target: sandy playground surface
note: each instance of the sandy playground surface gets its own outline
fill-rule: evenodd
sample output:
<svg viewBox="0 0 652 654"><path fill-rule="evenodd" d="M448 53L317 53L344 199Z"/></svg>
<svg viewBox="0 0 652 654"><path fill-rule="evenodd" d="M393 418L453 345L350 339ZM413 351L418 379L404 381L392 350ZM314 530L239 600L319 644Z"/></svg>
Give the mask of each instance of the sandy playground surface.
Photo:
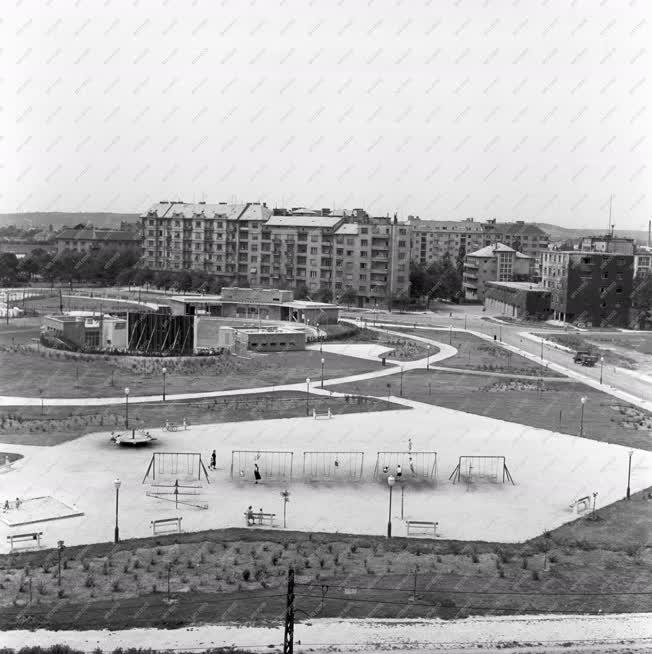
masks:
<svg viewBox="0 0 652 654"><path fill-rule="evenodd" d="M112 540L115 515L114 478L120 478L120 528L122 538L151 535L150 520L182 515L184 530L244 526L247 505L283 516L283 502L279 492L287 487L291 494L288 511L287 529L381 535L385 533L388 516L388 490L386 484L371 481L310 484L299 481L305 450L356 450L364 452L364 473L367 480L372 476L378 450L408 450L408 438L412 438L414 451L437 450L438 485L417 489L407 481L404 496L404 519L438 521L438 535L447 538L514 542L528 539L577 517L569 509L569 502L598 491L598 507L622 498L626 484L628 448L546 431L433 406L413 403L414 409L334 416L330 421L299 418L194 426L186 431L172 433L150 430L159 439L151 450L112 446L108 433L92 434L54 447L0 446L24 455L0 481L0 500L52 496L83 511L83 516L42 523L44 546L52 546L61 538L69 545ZM185 506L176 511L173 503L144 495L150 487L142 482L153 452L200 452L207 467L212 449L217 451L217 470L209 473L210 480L191 501L209 504L207 511ZM231 480L231 450L259 450L293 450L295 479L288 484ZM447 481L461 454L504 455L516 484L453 484ZM636 450L633 456L632 492L646 488L652 475L652 453ZM401 519L401 491L395 486L392 506L394 536L406 535L406 525ZM13 530L0 523L0 546L7 548L5 536Z"/></svg>

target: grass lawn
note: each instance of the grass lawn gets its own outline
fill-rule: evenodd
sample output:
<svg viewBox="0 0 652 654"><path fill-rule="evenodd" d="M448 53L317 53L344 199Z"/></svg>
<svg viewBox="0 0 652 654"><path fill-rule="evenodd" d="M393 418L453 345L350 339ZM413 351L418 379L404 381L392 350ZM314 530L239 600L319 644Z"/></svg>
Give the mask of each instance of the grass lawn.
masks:
<svg viewBox="0 0 652 654"><path fill-rule="evenodd" d="M390 358L401 361L407 361L418 360L437 353L439 349L435 347L431 347L428 351L427 345L409 338L399 337L391 334L387 334L370 329L362 328L352 330L349 326L346 326L341 337L338 337L337 331L329 333L328 342L361 343L372 343L392 348L395 350L390 354Z"/></svg>
<svg viewBox="0 0 652 654"><path fill-rule="evenodd" d="M325 379L362 373L381 368L382 363L311 350L271 353L267 354L249 353L245 357L226 354L216 357L153 358L135 357L111 357L107 355L80 355L41 348L40 352L32 351L0 351L0 394L16 396L38 397L42 388L42 397L101 397L122 395L124 387L129 387L133 396L162 393L163 383L161 368L167 366L166 389L168 394L251 388L302 382L308 377L314 380L320 379L322 355L325 360Z"/></svg>
<svg viewBox="0 0 652 654"><path fill-rule="evenodd" d="M612 345L620 348L633 350L636 352L648 355L652 355L652 332L620 333L593 333L591 332L585 335L586 339L592 342L597 342L606 346Z"/></svg>
<svg viewBox="0 0 652 654"><path fill-rule="evenodd" d="M547 369L539 364L517 354L513 354L498 344L491 343L466 332L417 328L416 332L413 327L397 326L391 329L432 339L446 344L450 344L458 350L457 354L437 364L442 366L460 369L480 370L515 374L538 375L544 372L546 377L563 377L564 375Z"/></svg>
<svg viewBox="0 0 652 654"><path fill-rule="evenodd" d="M405 407L370 398L332 398L311 394L306 404L306 392L277 392L272 393L159 403L129 403L129 423L131 428L155 429L160 427L167 421L180 425L185 417L190 424L204 424L305 416L307 403L311 415L313 408L319 413L326 413L329 407L335 415L370 411L397 410ZM125 410L123 405L101 407L44 407L44 414L40 407L0 407L0 442L44 446L56 445L88 433L107 431L125 432ZM0 465L5 460L0 452Z"/></svg>
<svg viewBox="0 0 652 654"><path fill-rule="evenodd" d="M652 435L650 430L633 426L635 419L645 423L647 415L644 411L584 385L570 382L512 380L487 376L476 376L436 371L414 370L403 375L403 397L448 408L573 435L579 435L581 416L581 397L586 397L583 426L584 436L593 439L652 451ZM382 378L331 387L336 391L379 396L387 395L387 380ZM396 395L399 391L398 379L393 379L391 392Z"/></svg>
<svg viewBox="0 0 652 654"><path fill-rule="evenodd" d="M296 607L316 617L381 618L439 617L448 618L485 614L636 612L651 611L652 556L649 550L649 526L645 535L640 526L652 519L652 505L640 493L627 503L618 503L597 512L598 521L582 519L522 545L374 537L250 529L233 529L165 535L127 541L70 547L64 553L61 588L58 584L56 549L0 556L3 592L0 596L0 628L96 628L119 629L150 626L175 627L203 622L278 623L283 617L287 569L292 565L296 573ZM173 608L165 602L169 569L171 597L177 600ZM28 606L30 579L32 588L32 606ZM543 571L546 558L551 570Z"/></svg>
<svg viewBox="0 0 652 654"><path fill-rule="evenodd" d="M52 313L59 313L62 305L64 311L76 310L102 312L119 312L143 310L152 311L147 306L123 302L117 302L98 297L91 297L91 294L96 295L96 291L90 290L78 290L88 297L76 297L71 295L69 291L63 289L61 299L57 289L56 293L50 296L33 299L25 299L24 308L27 313L33 313L39 315L46 315ZM23 301L16 304L23 309ZM137 301L137 297L131 299Z"/></svg>

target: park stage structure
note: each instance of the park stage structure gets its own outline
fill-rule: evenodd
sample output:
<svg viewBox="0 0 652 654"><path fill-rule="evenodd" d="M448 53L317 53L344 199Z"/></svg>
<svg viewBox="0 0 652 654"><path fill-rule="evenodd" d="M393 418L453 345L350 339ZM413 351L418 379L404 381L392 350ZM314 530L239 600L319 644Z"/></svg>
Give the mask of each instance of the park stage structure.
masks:
<svg viewBox="0 0 652 654"><path fill-rule="evenodd" d="M257 464L262 481L281 481L286 482L292 480L293 452L289 451L255 450L232 450L231 480L255 481L254 469Z"/></svg>
<svg viewBox="0 0 652 654"><path fill-rule="evenodd" d="M155 452L153 454L143 480L143 484L149 479L150 481L163 480L179 480L183 481L200 480L204 476L206 481L210 483L206 468L199 453L161 452Z"/></svg>
<svg viewBox="0 0 652 654"><path fill-rule="evenodd" d="M506 460L504 456L477 456L460 456L457 465L451 474L449 478L454 483L461 481L469 483L476 482L483 482L504 483L508 481L515 484L506 464Z"/></svg>
<svg viewBox="0 0 652 654"><path fill-rule="evenodd" d="M303 479L306 481L319 482L361 481L363 475L364 453L355 451L306 451L303 455Z"/></svg>
<svg viewBox="0 0 652 654"><path fill-rule="evenodd" d="M394 452L378 451L374 473L374 481L384 481L390 476L396 476L398 466L401 465L401 479L405 481L415 481L437 483L437 451L400 451Z"/></svg>

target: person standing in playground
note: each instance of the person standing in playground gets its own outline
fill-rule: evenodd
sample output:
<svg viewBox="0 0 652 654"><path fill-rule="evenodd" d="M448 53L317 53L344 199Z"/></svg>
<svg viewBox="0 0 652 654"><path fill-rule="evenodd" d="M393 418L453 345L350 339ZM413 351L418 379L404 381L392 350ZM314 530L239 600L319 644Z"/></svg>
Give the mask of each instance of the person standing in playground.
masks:
<svg viewBox="0 0 652 654"><path fill-rule="evenodd" d="M400 479L402 476L402 469L400 464L398 464L396 470L396 475L397 479Z"/></svg>
<svg viewBox="0 0 652 654"><path fill-rule="evenodd" d="M259 484L258 483L261 479L261 475L260 473L258 463L254 464L254 472L255 484Z"/></svg>
<svg viewBox="0 0 652 654"><path fill-rule="evenodd" d="M213 450L211 455L210 458L210 463L209 468L212 470L216 470L216 450Z"/></svg>
<svg viewBox="0 0 652 654"><path fill-rule="evenodd" d="M248 526L252 526L254 523L254 515L252 506L251 505L248 507L247 514L247 522Z"/></svg>

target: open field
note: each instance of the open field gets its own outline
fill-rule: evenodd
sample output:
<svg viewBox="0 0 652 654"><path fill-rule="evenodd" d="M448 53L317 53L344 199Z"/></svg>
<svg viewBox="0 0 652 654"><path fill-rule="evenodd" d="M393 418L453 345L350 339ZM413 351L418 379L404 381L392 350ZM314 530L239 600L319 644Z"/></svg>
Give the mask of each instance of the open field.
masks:
<svg viewBox="0 0 652 654"><path fill-rule="evenodd" d="M114 397L123 394L123 387L129 387L133 396L163 393L162 366L167 367L166 390L168 394L251 388L302 382L308 377L317 382L321 374L321 353L313 350L261 354L248 352L246 357L227 354L215 357L154 358L148 357L113 357L106 355L80 355L41 348L41 351L0 351L0 394L33 397ZM357 374L382 368L380 362L368 361L325 352L325 379Z"/></svg>
<svg viewBox="0 0 652 654"><path fill-rule="evenodd" d="M371 398L361 398L329 397L311 394L306 403L306 392L279 391L279 392L182 401L169 401L157 403L129 403L129 424L131 428L144 429L157 429L167 421L181 426L184 417L190 425L198 424L232 422L244 420L287 418L305 416L307 410L312 415L313 408L319 414L327 413L329 408L336 414L371 411L400 410L406 407ZM0 406L0 442L28 445L53 446L99 430L109 429L118 433L125 432L125 406L108 405L104 407L72 406L20 407ZM0 464L5 460L0 453Z"/></svg>
<svg viewBox="0 0 652 654"><path fill-rule="evenodd" d="M579 435L581 418L581 397L587 397L584 414L584 437L652 451L652 432L645 426L650 424L647 412L580 383L530 380L511 380L497 377L468 375L453 372L414 370L403 374L403 397L422 402L538 428L551 430L572 435ZM387 380L381 378L332 386L333 391L370 395L381 397L387 394ZM392 393L397 395L398 385L395 377L392 381Z"/></svg>

